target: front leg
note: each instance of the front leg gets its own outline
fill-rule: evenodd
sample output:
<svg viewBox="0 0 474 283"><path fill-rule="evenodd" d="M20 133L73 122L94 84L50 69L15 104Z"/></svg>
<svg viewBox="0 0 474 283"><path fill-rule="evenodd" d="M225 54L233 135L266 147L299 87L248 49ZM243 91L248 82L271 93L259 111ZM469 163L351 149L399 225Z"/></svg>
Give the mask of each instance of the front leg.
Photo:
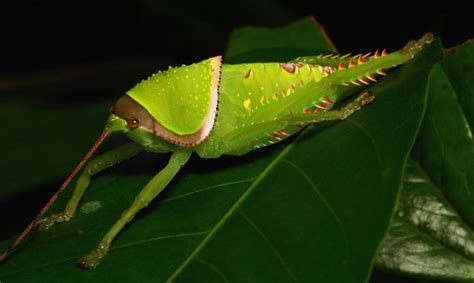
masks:
<svg viewBox="0 0 474 283"><path fill-rule="evenodd" d="M95 158L88 163L82 172L78 179L74 190L72 196L69 200L63 212L51 215L42 219L38 222L37 227L40 230L46 230L53 226L55 223L59 223L69 221L74 215L81 199L90 182L91 176L96 174L107 168L108 168L139 153L142 149L140 146L134 143L129 143L109 151Z"/></svg>
<svg viewBox="0 0 474 283"><path fill-rule="evenodd" d="M97 246L97 248L86 255L79 260L78 265L83 268L94 268L99 264L101 259L106 255L113 240L126 224L131 221L137 212L148 205L148 203L156 197L169 183L178 172L181 167L188 161L191 155L192 151L184 148L180 148L174 151L166 167L159 172L142 190L136 197L131 206L126 210L102 239Z"/></svg>

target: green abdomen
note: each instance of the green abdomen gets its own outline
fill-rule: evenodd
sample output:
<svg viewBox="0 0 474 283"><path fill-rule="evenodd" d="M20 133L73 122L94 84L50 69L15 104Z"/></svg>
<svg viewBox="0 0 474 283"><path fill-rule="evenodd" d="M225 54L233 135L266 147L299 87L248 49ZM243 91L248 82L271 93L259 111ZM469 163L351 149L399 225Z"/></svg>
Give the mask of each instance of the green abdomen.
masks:
<svg viewBox="0 0 474 283"><path fill-rule="evenodd" d="M244 127L249 124L262 122L266 120L273 119L286 115L291 111L294 113L303 111L307 108L315 107L320 102L317 95L310 97L304 97L298 96L300 90L307 84L314 81L318 81L326 75L322 67L313 65L301 64L259 63L253 64L224 65L221 79L219 99L219 114L217 120L216 131L231 131L238 127Z"/></svg>
<svg viewBox="0 0 474 283"><path fill-rule="evenodd" d="M281 118L291 113L301 113L307 111L322 111L330 109L337 97L328 97L321 93L302 94L302 90L306 85L319 81L332 71L331 67L324 67L306 64L276 63L255 63L251 64L227 65L223 66L219 92L219 101L218 112L214 128L207 140L200 146L195 151L203 157L217 156L223 154L240 154L239 147L248 147L248 144L237 144L222 139L231 136L232 132L239 131L263 123ZM285 134L290 135L299 130L297 126L284 129ZM261 141L262 137L255 137L255 140L249 140L249 143ZM262 145L269 145L262 141Z"/></svg>

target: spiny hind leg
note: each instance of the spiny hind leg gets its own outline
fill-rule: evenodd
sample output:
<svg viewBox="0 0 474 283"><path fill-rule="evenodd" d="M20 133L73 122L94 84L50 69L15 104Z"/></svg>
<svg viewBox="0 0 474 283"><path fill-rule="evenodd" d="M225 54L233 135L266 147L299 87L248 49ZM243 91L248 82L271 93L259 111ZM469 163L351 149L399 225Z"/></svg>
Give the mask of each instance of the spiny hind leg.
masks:
<svg viewBox="0 0 474 283"><path fill-rule="evenodd" d="M351 65L359 64L367 59L367 60L374 59L387 55L385 48L380 54L378 50L373 53L373 55L370 53L353 55L349 54L342 55L340 54L330 54L310 56L304 56L296 58L290 61L290 63L299 63L308 64L338 68L341 67L345 68Z"/></svg>
<svg viewBox="0 0 474 283"><path fill-rule="evenodd" d="M109 151L95 158L88 163L82 172L77 181L74 191L63 212L48 216L40 220L37 225L37 229L42 230L46 230L53 226L54 224L69 221L74 216L80 201L90 182L90 177L122 161L130 158L141 151L141 147L134 143L129 143Z"/></svg>
<svg viewBox="0 0 474 283"><path fill-rule="evenodd" d="M374 96L370 92L366 91L344 106L340 109L327 111L303 113L291 113L284 117L255 124L249 127L243 127L232 132L222 138L225 142L225 146L230 149L229 152L236 154L240 154L240 152L248 152L250 146L255 149L264 147L281 141L300 129L304 125L315 122L338 120L342 120L347 118L360 109L374 100ZM290 133L292 127L296 129Z"/></svg>
<svg viewBox="0 0 474 283"><path fill-rule="evenodd" d="M147 206L149 202L155 198L168 184L178 172L181 167L187 162L192 152L187 149L181 149L174 152L173 153L166 167L161 170L142 190L136 197L131 206L126 210L124 212L102 239L97 246L97 248L93 250L79 260L78 265L83 268L94 268L99 264L101 259L106 255L113 240L126 224L132 220L138 211Z"/></svg>

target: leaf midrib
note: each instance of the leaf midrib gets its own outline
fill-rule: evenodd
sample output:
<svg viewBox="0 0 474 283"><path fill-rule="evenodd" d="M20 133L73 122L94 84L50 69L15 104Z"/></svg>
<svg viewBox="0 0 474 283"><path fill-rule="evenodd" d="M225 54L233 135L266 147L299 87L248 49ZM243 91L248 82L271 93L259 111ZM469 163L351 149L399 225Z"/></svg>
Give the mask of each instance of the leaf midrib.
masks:
<svg viewBox="0 0 474 283"><path fill-rule="evenodd" d="M177 277L186 267L199 253L214 236L217 232L238 209L251 193L258 185L268 174L280 161L294 146L301 137L304 136L304 133L313 127L310 125L299 134L293 142L283 149L281 153L256 177L254 181L242 195L228 211L224 215L221 219L209 232L209 233L197 247L193 251L168 279L166 282L168 283L172 283Z"/></svg>

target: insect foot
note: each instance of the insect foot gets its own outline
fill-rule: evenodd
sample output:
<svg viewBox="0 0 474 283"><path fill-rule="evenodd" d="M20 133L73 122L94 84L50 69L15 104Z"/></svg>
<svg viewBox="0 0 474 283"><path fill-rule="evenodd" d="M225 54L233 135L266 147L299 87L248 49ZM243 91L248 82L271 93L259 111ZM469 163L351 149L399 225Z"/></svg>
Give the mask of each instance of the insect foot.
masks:
<svg viewBox="0 0 474 283"><path fill-rule="evenodd" d="M371 103L375 98L376 97L370 93L372 92L366 91L359 96L353 101L348 104L341 109L340 113L340 119L344 120L345 119L347 118L355 112L361 109L362 107L367 105Z"/></svg>
<svg viewBox="0 0 474 283"><path fill-rule="evenodd" d="M423 37L418 40L415 40L408 42L402 50L403 53L409 54L410 58L412 58L418 53L422 50L423 50L426 45L430 44L433 40L433 34L431 33L426 33Z"/></svg>
<svg viewBox="0 0 474 283"><path fill-rule="evenodd" d="M370 91L366 91L357 98L356 101L360 101L360 105L363 106L370 104L375 98L375 97Z"/></svg>
<svg viewBox="0 0 474 283"><path fill-rule="evenodd" d="M44 218L39 221L36 227L38 230L43 231L47 230L57 223L68 222L71 218L71 216L63 212L64 213L60 213L49 216Z"/></svg>
<svg viewBox="0 0 474 283"><path fill-rule="evenodd" d="M99 264L101 259L106 255L109 250L109 245L100 242L96 249L90 252L79 260L77 264L80 267L84 269L91 269L97 267Z"/></svg>

